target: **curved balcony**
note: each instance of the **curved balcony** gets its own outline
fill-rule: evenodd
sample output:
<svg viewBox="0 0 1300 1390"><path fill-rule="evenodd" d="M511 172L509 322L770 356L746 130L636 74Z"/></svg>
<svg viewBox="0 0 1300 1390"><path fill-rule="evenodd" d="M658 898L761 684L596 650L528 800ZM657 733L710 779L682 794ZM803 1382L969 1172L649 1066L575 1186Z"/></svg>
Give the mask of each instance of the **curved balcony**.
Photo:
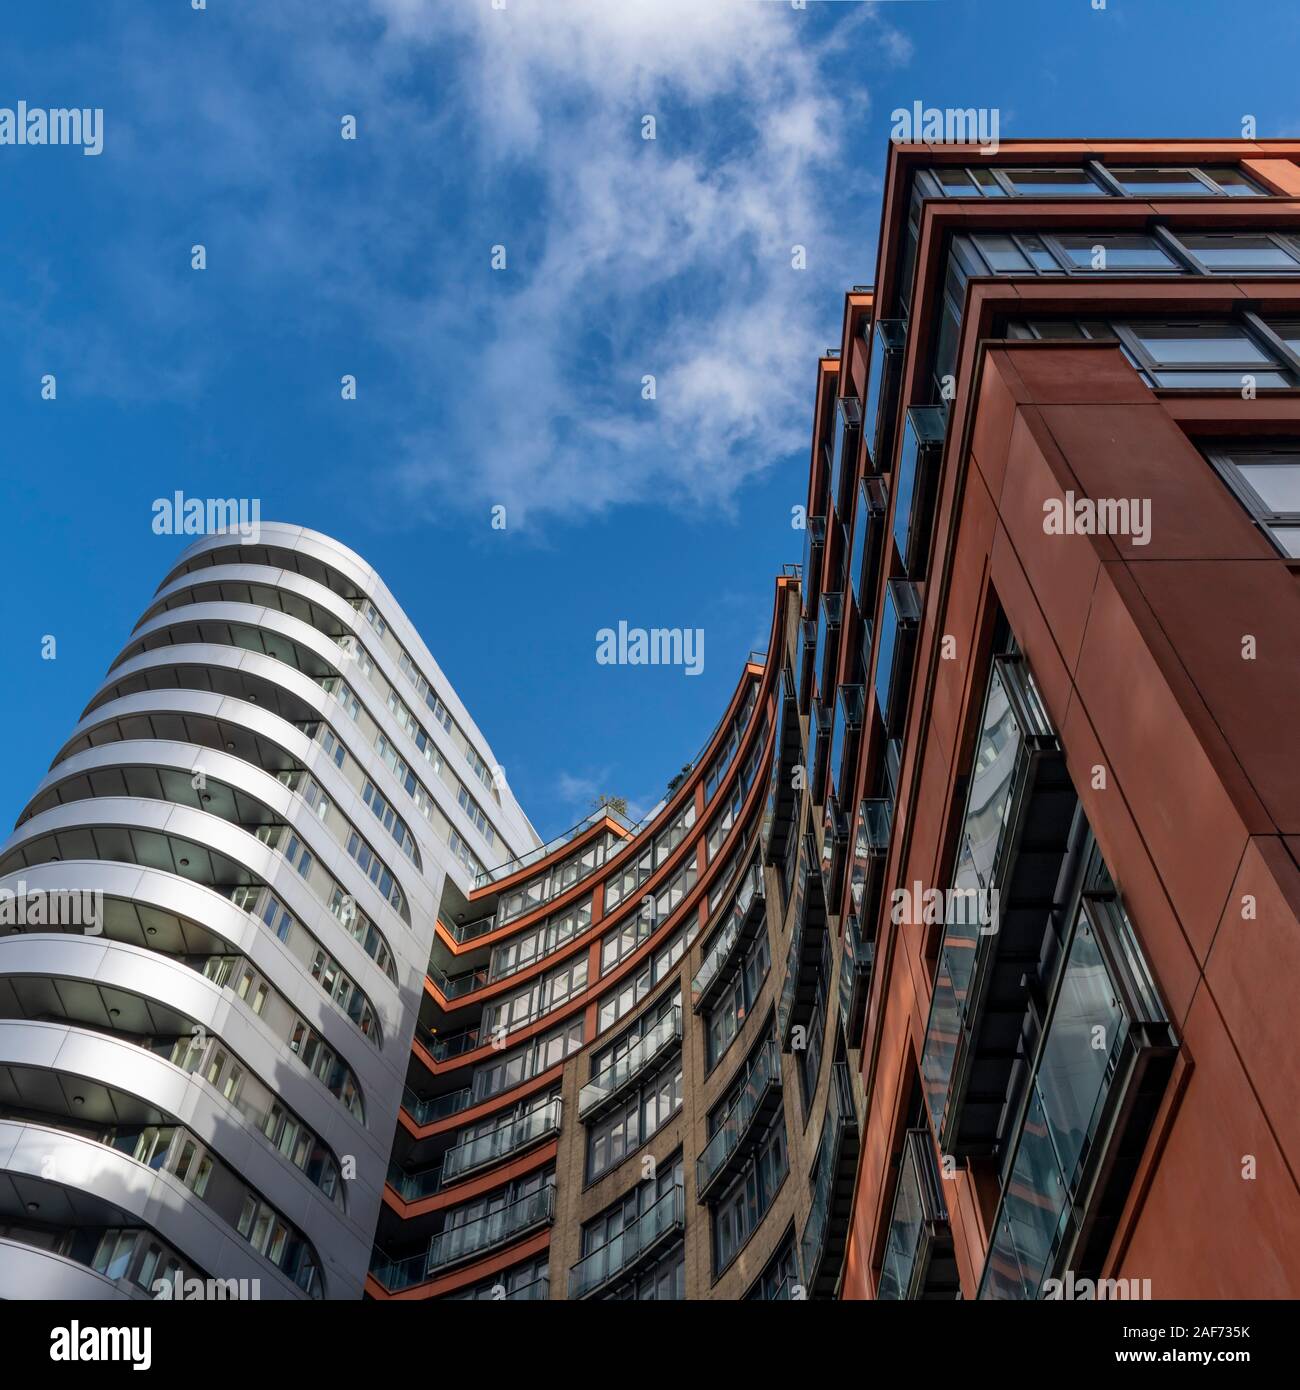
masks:
<svg viewBox="0 0 1300 1390"><path fill-rule="evenodd" d="M592 1296L618 1279L630 1275L650 1260L665 1246L685 1232L684 1188L674 1186L617 1236L582 1259L570 1269L569 1296L573 1299L584 1299Z"/></svg>
<svg viewBox="0 0 1300 1390"><path fill-rule="evenodd" d="M585 1084L579 1092L579 1118L585 1122L593 1120L603 1113L654 1064L682 1044L682 1010L674 1007L621 1057Z"/></svg>
<svg viewBox="0 0 1300 1390"><path fill-rule="evenodd" d="M766 904L762 866L755 862L745 873L736 892L725 923L714 935L691 986L692 1011L698 1015L717 994L734 972L729 968L743 955L744 949L766 925Z"/></svg>
<svg viewBox="0 0 1300 1390"><path fill-rule="evenodd" d="M511 1119L486 1134L465 1140L449 1149L443 1159L442 1180L444 1184L521 1152L560 1132L562 1120L562 1099L557 1096L544 1104Z"/></svg>
<svg viewBox="0 0 1300 1390"><path fill-rule="evenodd" d="M751 1065L743 1089L721 1122L705 1148L697 1158L696 1183L697 1201L702 1203L723 1190L728 1180L742 1168L781 1102L780 1054L774 1039L762 1045Z"/></svg>

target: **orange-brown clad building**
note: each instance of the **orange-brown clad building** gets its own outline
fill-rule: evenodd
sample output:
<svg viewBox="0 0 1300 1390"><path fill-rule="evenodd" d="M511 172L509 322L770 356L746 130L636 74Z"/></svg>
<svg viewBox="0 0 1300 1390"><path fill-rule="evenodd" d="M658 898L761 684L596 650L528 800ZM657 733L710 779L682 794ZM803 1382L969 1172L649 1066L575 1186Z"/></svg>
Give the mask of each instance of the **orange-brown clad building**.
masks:
<svg viewBox="0 0 1300 1390"><path fill-rule="evenodd" d="M1300 1295L1300 1067L1290 1036L1300 965L1300 606L1300 143L1162 141L891 147L876 282L847 295L841 349L818 364L804 562L777 579L769 649L751 658L711 740L643 826L604 815L543 850L484 874L468 902L443 903L367 1291L375 1298L1055 1298L1108 1289L1156 1298Z"/></svg>

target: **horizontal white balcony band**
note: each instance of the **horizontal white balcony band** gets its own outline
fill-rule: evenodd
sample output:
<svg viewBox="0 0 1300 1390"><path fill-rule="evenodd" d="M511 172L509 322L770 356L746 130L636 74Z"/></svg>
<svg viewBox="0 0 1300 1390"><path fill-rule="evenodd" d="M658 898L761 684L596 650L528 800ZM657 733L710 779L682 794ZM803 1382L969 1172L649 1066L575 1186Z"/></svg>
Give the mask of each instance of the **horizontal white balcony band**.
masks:
<svg viewBox="0 0 1300 1390"><path fill-rule="evenodd" d="M454 718L491 767L497 762L487 741L412 622L377 572L356 552L320 532L279 522L261 523L259 544L299 552L334 570L355 584L375 605L396 637L440 696ZM501 827L508 840L519 842L516 852L541 845L541 839L508 787L502 795L502 807L506 812L506 822ZM210 551L230 548L236 537L218 535L201 537L184 550L160 587L160 592L191 560Z"/></svg>
<svg viewBox="0 0 1300 1390"><path fill-rule="evenodd" d="M227 785L261 804L295 831L317 860L329 867L338 881L350 890L352 877L365 879L364 873L305 801L276 777L235 754L190 743L168 740L140 739L106 744L70 755L46 775L32 800L78 774L114 767L156 767L183 773L188 778L201 769L206 779ZM322 785L339 811L384 861L405 897L414 920L417 914L429 915L437 910L428 881L413 859L407 857L355 791L334 768L334 778L322 778ZM79 801L104 799L93 796Z"/></svg>
<svg viewBox="0 0 1300 1390"><path fill-rule="evenodd" d="M216 891L161 870L99 860L71 860L38 865L0 877L0 889L17 894L21 883L28 892L103 893L106 901L132 902L195 924L228 944L231 952L244 956L284 997L290 1006L351 1064L366 1095L402 1085L410 1052L401 1042L414 1027L414 1013L419 1004L422 979L405 989L401 1014L403 1032L379 1054L332 1002L283 942L269 929ZM282 1049L287 1041L272 1034L260 1018L255 1023Z"/></svg>
<svg viewBox="0 0 1300 1390"><path fill-rule="evenodd" d="M17 867L5 864L9 855L47 835L85 829L116 827L152 831L220 854L272 888L281 901L324 942L359 982L382 979L382 973L284 857L251 834L215 816L189 808L141 798L101 797L44 810L20 826L0 849L0 871L15 872ZM335 876L351 892L358 907L371 919L396 950L397 938L404 933L414 935L418 951L432 941L432 923L421 920L408 927L359 869L353 876ZM339 846L338 857L357 868Z"/></svg>
<svg viewBox="0 0 1300 1390"><path fill-rule="evenodd" d="M236 997L182 965L136 947L97 938L48 934L0 937L0 998L10 998L9 982L21 977L95 987L107 992L128 1013L148 1013L151 1001L155 1018L178 1014L217 1038L316 1133L337 1155L352 1154L378 1190L384 1176L389 1135L366 1129L284 1044L273 1039ZM70 1018L50 1020L48 1027L77 1031L113 1044L122 1065L145 1066L152 1076L171 1080L182 1089L170 1100L160 1091L136 1092L163 1104L174 1116L185 1117L173 1104L191 1083L209 1092L211 1088L163 1058L126 1039L94 1032L94 1025L114 1026L111 1017L93 1018L100 1001L83 988L76 995L82 1009ZM8 1032L39 1025L25 1018L0 1018L0 1030Z"/></svg>
<svg viewBox="0 0 1300 1390"><path fill-rule="evenodd" d="M0 1301L42 1301L65 1300L93 1302L108 1301L146 1300L151 1296L142 1289L132 1295L90 1267L58 1254L13 1240L0 1238Z"/></svg>
<svg viewBox="0 0 1300 1390"><path fill-rule="evenodd" d="M302 1299L306 1295L271 1263L257 1254L235 1231L170 1174L157 1172L102 1144L35 1124L0 1121L0 1172L43 1179L48 1172L89 1173L84 1188L122 1212L122 1224L144 1223L211 1277L259 1279L262 1299ZM358 1297L360 1292L346 1270L318 1250L324 1268L326 1297Z"/></svg>

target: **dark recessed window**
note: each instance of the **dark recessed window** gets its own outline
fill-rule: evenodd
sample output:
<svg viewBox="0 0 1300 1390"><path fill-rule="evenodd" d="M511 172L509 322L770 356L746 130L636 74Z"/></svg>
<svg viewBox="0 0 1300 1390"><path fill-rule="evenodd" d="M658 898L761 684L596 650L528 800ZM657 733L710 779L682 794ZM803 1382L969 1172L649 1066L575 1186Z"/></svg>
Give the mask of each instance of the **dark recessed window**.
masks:
<svg viewBox="0 0 1300 1390"><path fill-rule="evenodd" d="M1282 446L1271 448L1231 448L1212 451L1209 456L1217 469L1260 526L1287 557L1300 559L1300 442L1293 446Z"/></svg>
<svg viewBox="0 0 1300 1390"><path fill-rule="evenodd" d="M1020 196L1041 197L1078 196L1105 196L1105 191L1085 169L1034 168L1030 169L1009 168L1000 171L1014 193Z"/></svg>
<svg viewBox="0 0 1300 1390"><path fill-rule="evenodd" d="M1279 270L1293 273L1300 264L1300 257L1287 239L1266 232L1256 233L1233 232L1229 233L1180 233L1178 239L1200 266L1209 271L1260 271Z"/></svg>
<svg viewBox="0 0 1300 1390"><path fill-rule="evenodd" d="M1066 263L1071 269L1105 271L1161 270L1174 271L1179 268L1174 260L1152 237L1142 234L1116 235L1062 234L1050 239L1061 249Z"/></svg>
<svg viewBox="0 0 1300 1390"><path fill-rule="evenodd" d="M1186 167L1108 169L1129 196L1175 197L1238 196L1260 196L1265 192L1234 168L1197 169Z"/></svg>

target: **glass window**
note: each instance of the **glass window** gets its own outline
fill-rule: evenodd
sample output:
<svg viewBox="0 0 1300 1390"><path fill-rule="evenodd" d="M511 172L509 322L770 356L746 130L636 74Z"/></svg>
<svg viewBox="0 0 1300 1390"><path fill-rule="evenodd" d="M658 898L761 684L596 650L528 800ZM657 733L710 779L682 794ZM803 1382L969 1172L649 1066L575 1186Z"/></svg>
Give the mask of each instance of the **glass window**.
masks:
<svg viewBox="0 0 1300 1390"><path fill-rule="evenodd" d="M1179 233L1179 241L1209 270L1265 271L1275 269L1294 272L1300 259L1284 242L1266 233Z"/></svg>
<svg viewBox="0 0 1300 1390"><path fill-rule="evenodd" d="M1073 269L1118 272L1136 270L1175 270L1179 268L1173 259L1152 237L1140 234L1117 235L1061 234L1053 238L1065 255L1066 263Z"/></svg>
<svg viewBox="0 0 1300 1390"><path fill-rule="evenodd" d="M1085 169L1026 169L1008 168L1000 171L1017 195L1035 197L1080 196L1104 196L1104 191Z"/></svg>
<svg viewBox="0 0 1300 1390"><path fill-rule="evenodd" d="M1300 558L1300 445L1293 449L1231 449L1211 455L1223 476L1262 527L1288 558Z"/></svg>
<svg viewBox="0 0 1300 1390"><path fill-rule="evenodd" d="M1227 363L1247 365L1268 365L1270 359L1244 329L1232 324L1171 324L1137 324L1132 327L1136 336L1156 364L1208 364Z"/></svg>
<svg viewBox="0 0 1300 1390"><path fill-rule="evenodd" d="M1207 196L1215 191L1191 169L1167 168L1135 168L1131 169L1111 169L1107 171L1121 184L1127 194L1134 196L1154 195L1158 196L1181 195Z"/></svg>

